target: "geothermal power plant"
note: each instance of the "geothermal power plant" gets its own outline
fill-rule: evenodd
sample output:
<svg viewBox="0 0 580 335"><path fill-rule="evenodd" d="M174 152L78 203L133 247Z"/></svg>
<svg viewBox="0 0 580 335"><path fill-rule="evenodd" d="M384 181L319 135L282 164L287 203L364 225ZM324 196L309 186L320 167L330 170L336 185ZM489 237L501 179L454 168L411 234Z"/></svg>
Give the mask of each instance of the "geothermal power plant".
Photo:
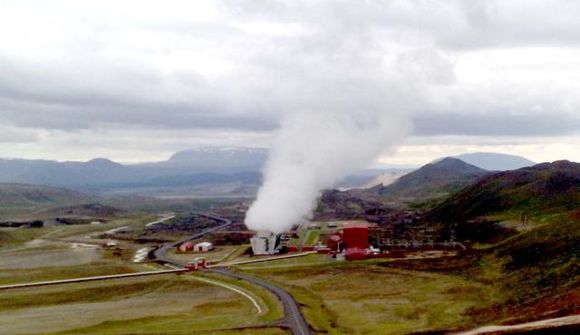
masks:
<svg viewBox="0 0 580 335"><path fill-rule="evenodd" d="M252 250L254 255L272 255L278 252L278 248L280 244L280 235L272 232L266 231L258 231L255 236L252 237L250 241L251 242Z"/></svg>
<svg viewBox="0 0 580 335"><path fill-rule="evenodd" d="M339 260L363 260L368 258L401 256L408 252L442 250L454 250L465 249L464 244L453 241L436 242L432 230L419 228L409 228L400 232L396 232L392 229L379 227L365 222L346 222L342 223L330 222L322 222L318 223L308 222L294 230L278 234L267 231L259 231L250 239L253 255L264 256L282 253L311 252L316 252L320 254L327 254Z"/></svg>
<svg viewBox="0 0 580 335"><path fill-rule="evenodd" d="M318 242L316 246L304 245L299 249L302 251L316 251L320 253L324 253L343 256L346 260L359 260L366 259L369 254L369 229L367 224L359 223L351 223L336 228L332 234L323 242ZM258 231L250 240L253 254L258 256L263 255L272 255L280 252L283 246L286 246L285 250L292 252L299 251L298 247L287 243L290 238L291 233L277 234L267 231ZM307 229L321 229L315 224L311 224Z"/></svg>

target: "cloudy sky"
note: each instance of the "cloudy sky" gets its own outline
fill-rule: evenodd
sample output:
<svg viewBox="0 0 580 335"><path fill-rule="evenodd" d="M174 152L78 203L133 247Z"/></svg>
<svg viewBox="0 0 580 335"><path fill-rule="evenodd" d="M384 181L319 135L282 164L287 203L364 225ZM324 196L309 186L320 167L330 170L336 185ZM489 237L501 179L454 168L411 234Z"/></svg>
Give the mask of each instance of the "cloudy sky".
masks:
<svg viewBox="0 0 580 335"><path fill-rule="evenodd" d="M477 151L490 151L519 154L536 161L580 160L580 2L571 0L526 1L432 1L428 0L372 1L298 1L170 1L54 1L0 0L0 156L81 161L100 156L123 162L164 160L174 151L203 146L268 147L283 118L296 113L338 110L356 113L371 109L407 115L413 128L396 152L385 153L378 161L387 164L418 165L442 156Z"/></svg>

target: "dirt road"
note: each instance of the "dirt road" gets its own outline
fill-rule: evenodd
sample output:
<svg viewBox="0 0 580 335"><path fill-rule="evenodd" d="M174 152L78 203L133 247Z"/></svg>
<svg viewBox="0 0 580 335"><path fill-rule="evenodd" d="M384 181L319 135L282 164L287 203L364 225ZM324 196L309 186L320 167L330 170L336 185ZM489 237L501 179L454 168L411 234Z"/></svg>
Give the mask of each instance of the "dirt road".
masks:
<svg viewBox="0 0 580 335"><path fill-rule="evenodd" d="M575 315L571 316L543 320L513 325L500 326L494 325L481 327L476 329L460 333L456 333L456 335L487 335L522 334L542 334L546 335L550 334L557 335L580 334L580 315Z"/></svg>

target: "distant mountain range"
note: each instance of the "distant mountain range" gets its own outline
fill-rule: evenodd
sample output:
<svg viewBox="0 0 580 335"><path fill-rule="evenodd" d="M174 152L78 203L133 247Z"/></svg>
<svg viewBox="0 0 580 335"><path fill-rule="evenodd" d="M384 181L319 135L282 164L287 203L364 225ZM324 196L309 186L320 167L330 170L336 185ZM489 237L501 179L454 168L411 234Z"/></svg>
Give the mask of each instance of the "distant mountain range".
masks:
<svg viewBox="0 0 580 335"><path fill-rule="evenodd" d="M476 181L482 177L495 171L511 170L534 165L534 162L519 156L493 153L470 153L457 156L438 159L414 171L396 170L386 171L372 180L361 190L350 190L351 195L367 200L393 199L409 198L410 200L444 196L455 192Z"/></svg>
<svg viewBox="0 0 580 335"><path fill-rule="evenodd" d="M204 185L215 188L216 184L221 185L219 193L236 193L238 189L252 195L262 180L259 171L267 157L267 151L263 149L229 148L220 147L218 148L205 148L178 152L168 160L163 162L123 165L101 158L83 162L62 162L42 160L0 159L0 182L35 184L62 187L85 192L110 192L131 193L136 192L155 193L155 189L164 188L195 187L199 193L205 193Z"/></svg>
<svg viewBox="0 0 580 335"><path fill-rule="evenodd" d="M455 158L449 157L430 163L416 170L402 176L392 183L386 186L380 185L364 190L355 190L349 191L352 195L367 200L373 200L402 198L417 199L444 196L459 190L464 187L476 181L483 176L490 173L490 172L464 162Z"/></svg>
<svg viewBox="0 0 580 335"><path fill-rule="evenodd" d="M382 184L385 185L392 183L401 176L413 170L411 169L390 168L386 169L368 169L355 172L348 176L338 183L335 187L340 190L357 189L365 189L374 187Z"/></svg>
<svg viewBox="0 0 580 335"><path fill-rule="evenodd" d="M534 165L537 164L536 163L523 157L514 155L495 153L476 152L478 153L470 153L459 155L454 157L467 163L486 170L495 171L513 170Z"/></svg>
<svg viewBox="0 0 580 335"><path fill-rule="evenodd" d="M87 162L61 162L45 160L0 159L0 181L27 182L47 181L52 184L84 184L109 182L130 181L134 179L150 178L169 175L179 175L195 173L213 173L228 174L246 171L256 171L262 167L267 157L267 151L263 149L229 148L207 148L177 152L169 160L160 162L124 165L102 158L93 159Z"/></svg>
<svg viewBox="0 0 580 335"><path fill-rule="evenodd" d="M264 165L267 159L268 154L268 150L257 148L216 147L205 148L180 151L171 156L167 162L163 162L162 164L176 168L180 167L190 169L194 169L199 172L235 173L243 171L253 171L260 170ZM154 166L160 164L156 163Z"/></svg>
<svg viewBox="0 0 580 335"><path fill-rule="evenodd" d="M136 194L159 196L253 196L261 183L261 171L267 159L268 150L258 148L212 147L177 152L166 161L126 165L120 164L103 158L99 158L84 162L62 162L46 160L0 159L0 183L16 183L42 185L61 187L83 192L94 193ZM365 170L353 174L342 181L337 187L360 187L385 171L382 170Z"/></svg>
<svg viewBox="0 0 580 335"><path fill-rule="evenodd" d="M0 159L0 182L34 184L61 187L83 192L96 193L135 194L162 196L254 196L262 180L261 171L267 159L268 153L267 149L227 147L210 147L177 152L166 161L151 163L124 165L103 158L99 158L84 162L61 162L46 160ZM409 170L398 170L371 169L356 172L342 180L336 187L341 189L378 187L379 195L385 194L404 195L404 188L413 186L412 179L420 176L414 175L406 176L402 182L385 189L376 185L392 183ZM484 153L468 156L479 164L491 166L498 170L516 161L522 164L530 161L514 156ZM433 175L429 183L439 183L440 178L445 184L444 170L451 167L443 167L438 175ZM409 190L408 195L419 190L425 190L423 180L419 189ZM460 177L451 188L463 185ZM427 190L421 193L427 194L432 191Z"/></svg>

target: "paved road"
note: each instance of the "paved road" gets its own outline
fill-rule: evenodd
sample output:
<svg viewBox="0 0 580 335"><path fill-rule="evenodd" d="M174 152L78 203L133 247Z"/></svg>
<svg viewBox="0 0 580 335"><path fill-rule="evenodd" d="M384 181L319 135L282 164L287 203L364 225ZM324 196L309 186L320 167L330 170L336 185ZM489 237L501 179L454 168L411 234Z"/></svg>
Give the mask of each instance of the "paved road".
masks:
<svg viewBox="0 0 580 335"><path fill-rule="evenodd" d="M222 223L221 225L214 227L208 229L175 242L167 243L157 249L153 251L153 258L157 261L163 263L171 264L175 266L182 267L185 265L181 264L169 259L165 256L168 251L173 248L183 243L200 238L209 233L215 231L225 228L232 224L232 221L224 218L219 217L214 215L202 213L195 213L196 215L215 220Z"/></svg>
<svg viewBox="0 0 580 335"><path fill-rule="evenodd" d="M291 295L281 288L266 281L265 280L241 273L235 273L225 268L219 269L209 269L205 271L216 273L232 278L240 280L244 280L253 284L264 288L276 295L282 302L284 309L285 316L281 323L281 325L288 327L294 335L310 335L311 333L309 328L301 312L297 303Z"/></svg>
<svg viewBox="0 0 580 335"><path fill-rule="evenodd" d="M172 219L175 218L175 215L170 215L161 218L155 221L150 222L145 225L145 227L149 227L153 226L157 224L159 224Z"/></svg>
<svg viewBox="0 0 580 335"><path fill-rule="evenodd" d="M243 296L249 300L253 304L256 309L258 316L265 312L260 305L256 298L249 294L245 291L234 286L227 284L218 281L212 280L198 276L190 276L186 278L193 280L211 284L212 285L219 286L225 288Z"/></svg>
<svg viewBox="0 0 580 335"><path fill-rule="evenodd" d="M291 330L293 335L307 335L311 334L308 326L299 308L298 304L290 294L281 288L266 281L246 274L236 273L224 268L218 269L207 269L206 271L215 273L232 278L240 280L244 280L258 286L262 287L271 292L279 298L283 304L285 316L281 324ZM153 258L159 262L182 268L185 265L169 259L165 255L168 250L175 247L180 244L191 240L199 238L210 232L224 228L231 225L231 221L217 216L200 213L196 214L222 222L224 224L209 229L176 242L165 244L153 252Z"/></svg>

